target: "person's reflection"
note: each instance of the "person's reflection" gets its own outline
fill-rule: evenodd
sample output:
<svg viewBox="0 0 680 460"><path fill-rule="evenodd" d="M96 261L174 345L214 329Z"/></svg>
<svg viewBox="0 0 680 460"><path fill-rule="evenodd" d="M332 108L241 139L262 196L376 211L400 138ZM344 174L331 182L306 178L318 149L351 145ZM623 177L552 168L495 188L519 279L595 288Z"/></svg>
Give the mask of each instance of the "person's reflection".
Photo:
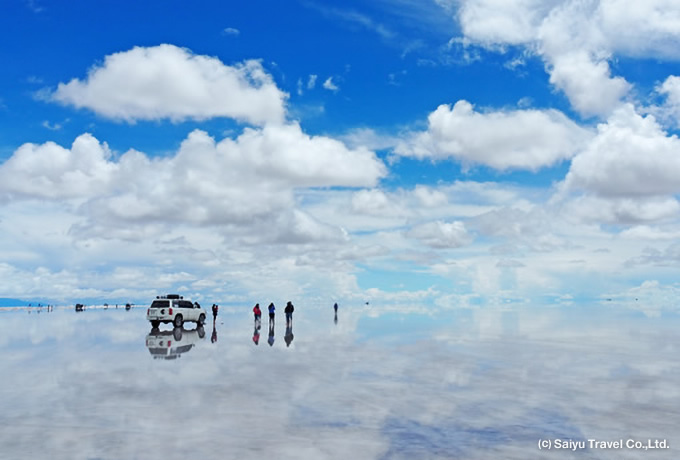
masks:
<svg viewBox="0 0 680 460"><path fill-rule="evenodd" d="M255 314L254 327L253 337L252 339L255 345L258 345L259 343L260 336L261 322L260 316L256 315Z"/></svg>
<svg viewBox="0 0 680 460"><path fill-rule="evenodd" d="M275 323L273 318L270 318L269 325L269 329L268 342L270 346L273 346L275 340L274 333Z"/></svg>
<svg viewBox="0 0 680 460"><path fill-rule="evenodd" d="M211 338L211 343L215 343L217 341L218 337L217 338L216 323L216 318L214 318L213 321L213 328Z"/></svg>
<svg viewBox="0 0 680 460"><path fill-rule="evenodd" d="M292 327L292 322L290 322L286 329L284 337L287 347L289 347L292 342L294 338Z"/></svg>

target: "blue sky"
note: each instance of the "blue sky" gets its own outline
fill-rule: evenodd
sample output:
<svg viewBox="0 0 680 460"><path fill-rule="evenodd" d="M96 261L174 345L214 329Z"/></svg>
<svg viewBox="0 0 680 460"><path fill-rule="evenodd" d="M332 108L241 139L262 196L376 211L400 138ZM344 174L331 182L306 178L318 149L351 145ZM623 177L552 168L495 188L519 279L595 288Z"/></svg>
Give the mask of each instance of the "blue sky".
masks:
<svg viewBox="0 0 680 460"><path fill-rule="evenodd" d="M533 300L620 297L665 304L677 293L680 173L680 32L680 8L674 1L656 0L632 7L625 1L378 0L337 3L320 1L186 2L56 2L15 0L6 5L0 21L2 72L0 79L0 223L4 297L64 300L142 301L160 292L177 291L203 300L242 304L265 298L357 302L460 304Z"/></svg>

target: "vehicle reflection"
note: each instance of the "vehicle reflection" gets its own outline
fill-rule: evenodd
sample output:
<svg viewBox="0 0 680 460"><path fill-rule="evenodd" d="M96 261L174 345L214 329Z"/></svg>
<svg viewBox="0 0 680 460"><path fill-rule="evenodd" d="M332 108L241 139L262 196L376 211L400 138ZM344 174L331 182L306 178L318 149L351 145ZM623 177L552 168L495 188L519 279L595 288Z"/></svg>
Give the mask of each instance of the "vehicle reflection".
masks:
<svg viewBox="0 0 680 460"><path fill-rule="evenodd" d="M146 338L146 345L150 353L154 359L164 359L169 360L176 359L193 348L199 341L205 338L205 329L200 325L198 328L189 330L182 327L171 330L161 330L157 328L152 328Z"/></svg>

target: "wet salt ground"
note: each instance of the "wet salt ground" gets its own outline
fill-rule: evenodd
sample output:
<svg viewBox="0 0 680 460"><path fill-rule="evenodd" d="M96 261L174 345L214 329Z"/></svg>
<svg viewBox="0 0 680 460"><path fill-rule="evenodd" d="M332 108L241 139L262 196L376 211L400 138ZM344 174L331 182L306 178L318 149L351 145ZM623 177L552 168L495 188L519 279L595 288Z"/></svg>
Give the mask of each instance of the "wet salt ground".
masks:
<svg viewBox="0 0 680 460"><path fill-rule="evenodd" d="M202 339L190 324L182 336L186 350L170 361L149 352L161 340L175 340L169 325L160 328L167 333L153 334L144 318L145 308L76 311L59 308L52 312L0 311L0 458L101 459L247 458L306 459L525 459L529 458L564 459L676 459L680 457L680 367L678 360L680 315L676 312L657 312L651 315L615 305L602 305L489 308L443 310L420 308L392 311L378 307L341 308L335 325L332 309L308 308L297 301L292 342L286 347L284 317L277 318L273 346L268 346L268 322L264 319L257 347L253 342L253 323L249 308L223 308L214 327L218 340L212 344L212 321L207 325ZM667 440L671 449L643 450L622 449L538 451L538 439L587 440Z"/></svg>

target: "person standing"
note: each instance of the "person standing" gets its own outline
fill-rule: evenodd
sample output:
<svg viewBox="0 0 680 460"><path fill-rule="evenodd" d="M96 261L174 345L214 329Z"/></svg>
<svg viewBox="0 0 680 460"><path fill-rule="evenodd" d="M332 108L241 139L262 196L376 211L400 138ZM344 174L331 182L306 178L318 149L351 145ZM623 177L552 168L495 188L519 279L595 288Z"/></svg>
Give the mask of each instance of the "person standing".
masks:
<svg viewBox="0 0 680 460"><path fill-rule="evenodd" d="M275 307L273 303L274 302L270 303L268 307L269 317L270 322L271 324L274 320L275 318Z"/></svg>
<svg viewBox="0 0 680 460"><path fill-rule="evenodd" d="M254 317L255 321L259 321L261 319L261 315L262 313L258 302L256 304L253 309Z"/></svg>
<svg viewBox="0 0 680 460"><path fill-rule="evenodd" d="M218 314L218 310L219 308L217 304L213 304L212 307L213 320L215 321Z"/></svg>
<svg viewBox="0 0 680 460"><path fill-rule="evenodd" d="M288 301L284 311L286 315L286 326L289 327L292 325L292 316L294 311L294 307L292 303Z"/></svg>

